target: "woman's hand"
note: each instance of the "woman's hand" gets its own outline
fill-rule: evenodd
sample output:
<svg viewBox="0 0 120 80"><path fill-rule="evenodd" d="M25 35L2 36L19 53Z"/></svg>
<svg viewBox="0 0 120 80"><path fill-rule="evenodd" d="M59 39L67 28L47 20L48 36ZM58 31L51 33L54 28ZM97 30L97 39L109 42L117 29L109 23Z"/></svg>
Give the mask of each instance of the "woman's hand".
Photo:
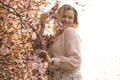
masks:
<svg viewBox="0 0 120 80"><path fill-rule="evenodd" d="M41 23L44 24L46 23L47 19L49 16L49 14L47 13L42 13L40 19Z"/></svg>
<svg viewBox="0 0 120 80"><path fill-rule="evenodd" d="M52 63L52 59L49 55L47 51L43 50L40 50L39 56L43 58L43 59L49 63Z"/></svg>

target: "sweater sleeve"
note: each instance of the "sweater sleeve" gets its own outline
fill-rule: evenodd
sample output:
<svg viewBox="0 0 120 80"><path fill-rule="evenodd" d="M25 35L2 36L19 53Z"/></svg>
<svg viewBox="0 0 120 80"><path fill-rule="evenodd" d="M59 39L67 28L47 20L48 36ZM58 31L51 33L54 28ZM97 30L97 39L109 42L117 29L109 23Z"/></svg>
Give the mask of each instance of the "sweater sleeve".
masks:
<svg viewBox="0 0 120 80"><path fill-rule="evenodd" d="M70 28L66 29L64 33L65 51L67 55L68 56L61 56L57 58L55 58L55 63L54 64L58 66L60 66L58 67L64 69L69 70L73 70L79 68L80 68L81 64L81 40L77 33L76 32L73 28Z"/></svg>

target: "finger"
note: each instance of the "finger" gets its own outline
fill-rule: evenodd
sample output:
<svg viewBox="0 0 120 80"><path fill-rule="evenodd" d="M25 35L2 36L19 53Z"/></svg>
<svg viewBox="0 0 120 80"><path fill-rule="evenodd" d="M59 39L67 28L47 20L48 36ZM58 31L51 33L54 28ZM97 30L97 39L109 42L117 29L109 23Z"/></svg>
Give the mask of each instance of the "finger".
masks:
<svg viewBox="0 0 120 80"><path fill-rule="evenodd" d="M39 55L43 57L45 57L47 55L47 51L41 50Z"/></svg>
<svg viewBox="0 0 120 80"><path fill-rule="evenodd" d="M39 51L42 53L47 53L47 51L43 50Z"/></svg>

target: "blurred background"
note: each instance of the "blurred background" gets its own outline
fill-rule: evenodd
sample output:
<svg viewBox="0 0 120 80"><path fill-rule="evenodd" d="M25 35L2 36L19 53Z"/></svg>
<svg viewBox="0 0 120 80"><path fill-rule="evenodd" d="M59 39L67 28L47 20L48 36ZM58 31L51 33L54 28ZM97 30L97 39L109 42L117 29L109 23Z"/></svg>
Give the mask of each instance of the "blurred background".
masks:
<svg viewBox="0 0 120 80"><path fill-rule="evenodd" d="M79 24L78 32L82 40L82 66L81 71L83 78L83 80L120 80L120 28L119 30L120 24L120 9L119 0L20 0L0 0L0 53L0 80L14 79L17 80L19 79L24 80L31 78L33 80L37 80L39 74L40 75L42 68L40 62L36 62L39 61L36 57L33 57L32 51L33 51L31 43L32 39L31 35L27 33L32 33L40 29L41 31L40 18L40 14L48 11L54 6L56 1L60 1L60 5L65 4L70 4L75 7L78 11L79 15ZM34 68L32 64L28 64L28 61L33 59L33 63L37 63L35 67L36 68L34 71ZM47 67L42 64L43 65L43 69ZM39 69L37 73L36 69ZM32 36L36 36L34 35L32 34ZM41 77L39 78L42 79Z"/></svg>
<svg viewBox="0 0 120 80"><path fill-rule="evenodd" d="M120 35L120 21L120 13L119 6L120 8L119 1L120 0L83 0L83 2L87 3L87 7L80 17L80 25L79 32L82 39L82 49L83 61L82 70L83 80L120 80Z"/></svg>

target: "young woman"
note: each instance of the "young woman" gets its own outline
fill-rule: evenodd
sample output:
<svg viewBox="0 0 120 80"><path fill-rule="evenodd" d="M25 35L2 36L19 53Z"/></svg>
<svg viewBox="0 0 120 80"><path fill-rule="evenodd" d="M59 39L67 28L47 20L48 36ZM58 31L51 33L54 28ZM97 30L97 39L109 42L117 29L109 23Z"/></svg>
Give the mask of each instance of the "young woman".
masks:
<svg viewBox="0 0 120 80"><path fill-rule="evenodd" d="M54 37L54 42L52 46L50 47L48 51L42 50L40 52L40 56L42 56L44 60L45 60L49 63L47 72L48 74L48 80L82 80L81 77L80 66L81 68L81 40L79 36L76 31L76 29L78 26L78 14L75 8L67 4L63 5L63 6L59 8L57 18L57 22L60 22L62 24L62 28L60 30L54 29L54 33L55 33Z"/></svg>

